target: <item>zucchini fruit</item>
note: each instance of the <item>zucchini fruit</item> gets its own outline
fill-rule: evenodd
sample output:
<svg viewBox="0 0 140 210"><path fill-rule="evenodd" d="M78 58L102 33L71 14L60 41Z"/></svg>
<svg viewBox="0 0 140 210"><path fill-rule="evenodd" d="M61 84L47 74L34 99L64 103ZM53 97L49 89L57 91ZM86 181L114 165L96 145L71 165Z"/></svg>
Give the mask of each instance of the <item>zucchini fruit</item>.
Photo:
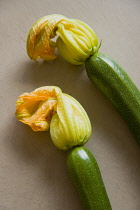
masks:
<svg viewBox="0 0 140 210"><path fill-rule="evenodd" d="M80 147L75 147L69 150L67 156L67 165L69 173L78 192L82 203L85 210L112 210L111 205L104 185L98 165L94 157L90 151L86 148L83 146L78 146Z"/></svg>
<svg viewBox="0 0 140 210"><path fill-rule="evenodd" d="M113 60L107 56L101 53L98 52L94 54L94 55L87 59L85 65L88 77L97 87L110 101L126 122L128 126L138 143L140 144L140 92L133 82L124 70Z"/></svg>

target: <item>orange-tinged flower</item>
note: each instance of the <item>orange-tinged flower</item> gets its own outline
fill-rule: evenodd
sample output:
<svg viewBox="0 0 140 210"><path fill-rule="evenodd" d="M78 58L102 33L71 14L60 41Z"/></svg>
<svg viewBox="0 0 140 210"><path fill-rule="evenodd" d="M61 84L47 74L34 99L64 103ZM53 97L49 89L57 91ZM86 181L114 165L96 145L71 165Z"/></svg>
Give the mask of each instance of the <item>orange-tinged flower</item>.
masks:
<svg viewBox="0 0 140 210"><path fill-rule="evenodd" d="M77 145L81 145L85 144L88 140L91 134L91 126L90 121L85 111L78 101L72 97L64 93L62 93L61 89L55 86L46 86L37 89L30 93L25 93L20 96L19 97L16 103L16 116L18 120L28 125L35 131L47 131L50 127L50 132L53 143L60 149L65 150Z"/></svg>
<svg viewBox="0 0 140 210"><path fill-rule="evenodd" d="M66 18L65 16L59 15L50 15L42 18L37 21L32 27L29 32L27 40L27 52L30 58L34 60L41 58L45 60L52 60L56 58L55 49L58 48L58 50L63 57L69 62L73 64L78 65L83 64L87 58L94 54L98 49L98 39L94 31L85 23L79 20ZM52 40L56 35L57 37L56 42Z"/></svg>

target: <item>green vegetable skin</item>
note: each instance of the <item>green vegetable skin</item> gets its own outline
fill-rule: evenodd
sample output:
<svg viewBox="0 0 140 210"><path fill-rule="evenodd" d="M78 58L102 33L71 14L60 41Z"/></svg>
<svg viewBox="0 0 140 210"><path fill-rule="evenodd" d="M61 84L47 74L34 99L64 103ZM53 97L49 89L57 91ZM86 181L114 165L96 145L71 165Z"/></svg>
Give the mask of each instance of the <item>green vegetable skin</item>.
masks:
<svg viewBox="0 0 140 210"><path fill-rule="evenodd" d="M132 81L123 69L113 60L105 55L101 53L97 52L86 61L86 68L87 74L89 78L105 96L106 97L110 100L116 109L120 114L122 117L126 122L128 126L138 143L140 144L140 92Z"/></svg>
<svg viewBox="0 0 140 210"><path fill-rule="evenodd" d="M101 175L98 165L95 159L92 154L88 149L83 146L78 146L80 147L75 147L72 149L68 151L67 160L67 165L69 173L78 192L82 203L85 210L112 210L105 188Z"/></svg>

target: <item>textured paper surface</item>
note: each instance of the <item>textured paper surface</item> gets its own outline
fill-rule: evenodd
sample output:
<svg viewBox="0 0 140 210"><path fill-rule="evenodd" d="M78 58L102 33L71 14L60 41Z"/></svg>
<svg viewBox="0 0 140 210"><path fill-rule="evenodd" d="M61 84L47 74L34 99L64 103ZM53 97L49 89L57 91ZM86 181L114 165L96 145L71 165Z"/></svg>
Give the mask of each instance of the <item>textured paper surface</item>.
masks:
<svg viewBox="0 0 140 210"><path fill-rule="evenodd" d="M127 127L119 115L109 103L87 78L84 66L74 66L69 64L60 57L52 63L34 62L29 59L26 53L26 38L29 30L32 24L41 17L46 15L55 13L64 15L70 18L76 18L84 21L92 27L102 41L102 46L100 50L115 59L127 72L140 89L140 70L139 66L140 48L140 1L135 0L113 1L114 0L100 1L91 0L85 1L76 0L70 1L26 0L22 1L14 0L10 1L6 0L0 0L0 99L1 97L0 108L1 117L0 124L1 129L0 140L0 210L81 210L82 207L76 192L72 184L66 169L66 156L65 152L59 151L52 143L48 132L34 132L27 126L17 121L14 115L15 109L15 102L18 96L24 92L30 92L41 86L48 85L54 85L58 86L66 93L74 97L80 102L87 112L92 122L93 132L91 139L86 145L95 156L100 167L105 185L113 208L113 210L140 210L140 153L139 148Z"/></svg>

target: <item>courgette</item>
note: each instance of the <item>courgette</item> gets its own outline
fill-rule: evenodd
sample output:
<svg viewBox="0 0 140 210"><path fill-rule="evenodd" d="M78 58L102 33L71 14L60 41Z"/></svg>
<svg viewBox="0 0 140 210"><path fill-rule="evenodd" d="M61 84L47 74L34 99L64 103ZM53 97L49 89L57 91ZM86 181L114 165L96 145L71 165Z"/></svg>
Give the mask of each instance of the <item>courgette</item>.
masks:
<svg viewBox="0 0 140 210"><path fill-rule="evenodd" d="M67 158L67 165L69 173L78 192L82 203L85 210L112 210L111 205L105 188L99 168L97 163L94 157L90 151L86 148L83 146L78 146L80 147L75 147L68 151Z"/></svg>
<svg viewBox="0 0 140 210"><path fill-rule="evenodd" d="M101 53L98 52L94 54L94 55L87 59L85 65L88 77L97 87L110 101L126 122L128 126L138 143L140 144L140 92L136 86L127 74L124 69L120 66L113 60L109 57Z"/></svg>

